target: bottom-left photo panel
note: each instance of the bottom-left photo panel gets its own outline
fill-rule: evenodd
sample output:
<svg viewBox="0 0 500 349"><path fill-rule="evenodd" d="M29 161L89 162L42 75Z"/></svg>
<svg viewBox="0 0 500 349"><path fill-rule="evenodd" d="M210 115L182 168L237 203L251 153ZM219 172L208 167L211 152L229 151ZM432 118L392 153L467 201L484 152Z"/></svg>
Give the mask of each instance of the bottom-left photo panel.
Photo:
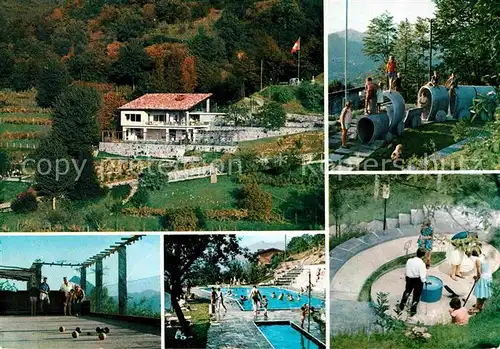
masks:
<svg viewBox="0 0 500 349"><path fill-rule="evenodd" d="M61 348L104 348L108 349L129 348L161 348L161 325L163 268L161 262L162 246L158 235L49 235L31 236L0 236L0 348L46 349Z"/></svg>

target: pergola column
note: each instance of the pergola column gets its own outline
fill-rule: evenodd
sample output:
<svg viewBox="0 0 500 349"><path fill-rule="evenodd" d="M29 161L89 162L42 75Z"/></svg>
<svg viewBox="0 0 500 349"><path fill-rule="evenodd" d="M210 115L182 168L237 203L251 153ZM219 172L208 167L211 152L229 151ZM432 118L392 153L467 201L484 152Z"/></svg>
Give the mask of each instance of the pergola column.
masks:
<svg viewBox="0 0 500 349"><path fill-rule="evenodd" d="M80 285L84 292L86 293L86 267L84 266L82 266L80 270Z"/></svg>
<svg viewBox="0 0 500 349"><path fill-rule="evenodd" d="M40 285L42 277L42 265L40 264L36 264L35 267L35 279L33 283L34 286L38 288L40 287Z"/></svg>
<svg viewBox="0 0 500 349"><path fill-rule="evenodd" d="M97 259L96 264L96 272L95 274L96 278L95 283L96 283L95 287L96 291L96 312L100 312L102 307L102 297L103 275L103 264L102 259Z"/></svg>
<svg viewBox="0 0 500 349"><path fill-rule="evenodd" d="M120 315L127 315L127 300L128 296L127 291L127 263L126 246L121 246L123 247L118 248L118 306Z"/></svg>

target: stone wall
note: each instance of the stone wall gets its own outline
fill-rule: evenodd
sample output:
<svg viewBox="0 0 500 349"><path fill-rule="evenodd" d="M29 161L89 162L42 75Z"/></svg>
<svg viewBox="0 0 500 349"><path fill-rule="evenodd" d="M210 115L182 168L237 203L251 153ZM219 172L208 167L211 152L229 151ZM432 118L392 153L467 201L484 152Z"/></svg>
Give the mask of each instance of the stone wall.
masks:
<svg viewBox="0 0 500 349"><path fill-rule="evenodd" d="M307 127L284 127L279 130L275 131L267 131L263 128L251 127L237 127L239 128L225 126L217 127L212 128L215 131L225 131L231 134L233 138L232 140L233 142L246 141L265 138L275 137L306 132L309 131L321 130L317 128L308 127L305 125Z"/></svg>
<svg viewBox="0 0 500 349"><path fill-rule="evenodd" d="M236 151L236 146L200 145L173 145L157 143L122 142L121 143L105 142L101 142L99 145L99 151L128 157L135 157L140 156L169 159L173 159L182 158L187 151L214 152L229 152L231 153Z"/></svg>

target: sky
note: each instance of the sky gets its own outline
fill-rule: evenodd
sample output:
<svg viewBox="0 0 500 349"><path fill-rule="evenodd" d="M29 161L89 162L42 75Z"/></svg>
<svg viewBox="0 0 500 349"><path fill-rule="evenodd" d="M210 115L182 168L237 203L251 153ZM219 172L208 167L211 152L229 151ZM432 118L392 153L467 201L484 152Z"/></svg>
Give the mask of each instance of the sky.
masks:
<svg viewBox="0 0 500 349"><path fill-rule="evenodd" d="M29 268L36 259L40 259L45 262L53 262L62 261L80 263L121 240L122 237L128 237L132 235L80 236L45 236L16 236L0 237L0 265ZM131 281L158 276L158 285L160 284L161 267L160 253L161 249L160 236L144 236L134 244L127 247L127 277L129 288L133 285L131 292L141 291L140 280L134 283ZM62 283L62 278L67 275L68 279L75 275L79 276L79 272L69 267L42 266L42 274L47 277L51 289L58 289ZM104 285L112 285L117 283L118 277L117 253L103 261L104 272L103 281ZM87 280L95 285L95 276L90 267L87 271ZM25 290L26 282L13 282L19 290ZM148 282L148 286L144 285L143 287L149 288L152 282Z"/></svg>
<svg viewBox="0 0 500 349"><path fill-rule="evenodd" d="M371 20L386 11L390 12L394 18L395 24L407 18L410 22L414 22L418 17L427 18L432 18L435 8L435 6L432 0L348 0L349 12L349 29L353 29L361 32L365 32ZM327 33L331 33L345 30L345 0L327 0L326 18L325 29Z"/></svg>

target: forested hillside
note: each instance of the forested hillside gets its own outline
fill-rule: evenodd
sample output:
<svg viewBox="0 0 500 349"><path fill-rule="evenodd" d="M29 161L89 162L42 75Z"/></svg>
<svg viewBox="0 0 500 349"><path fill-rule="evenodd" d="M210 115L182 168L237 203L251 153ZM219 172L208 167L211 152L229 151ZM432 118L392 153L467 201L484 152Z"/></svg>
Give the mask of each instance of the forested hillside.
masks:
<svg viewBox="0 0 500 349"><path fill-rule="evenodd" d="M56 93L73 80L129 86L121 89L121 95L127 99L148 92L213 92L219 105L234 101L257 90L260 86L260 69L262 60L264 85L287 80L297 76L297 57L289 52L295 42L301 36L301 77L307 79L322 72L323 62L323 7L322 0L197 0L0 0L0 88L26 90L44 84L50 84ZM38 105L50 108L53 102L53 96L38 95Z"/></svg>

